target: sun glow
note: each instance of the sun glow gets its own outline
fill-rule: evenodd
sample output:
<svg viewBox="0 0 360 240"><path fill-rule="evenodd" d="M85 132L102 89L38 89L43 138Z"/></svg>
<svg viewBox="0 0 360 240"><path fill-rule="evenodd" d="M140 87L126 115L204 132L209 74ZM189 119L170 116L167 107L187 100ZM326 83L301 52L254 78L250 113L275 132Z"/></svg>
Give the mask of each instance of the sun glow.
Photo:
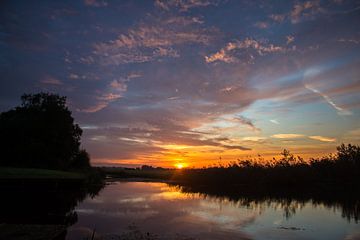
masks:
<svg viewBox="0 0 360 240"><path fill-rule="evenodd" d="M182 169L187 166L186 164L182 163L177 163L173 165L178 169Z"/></svg>

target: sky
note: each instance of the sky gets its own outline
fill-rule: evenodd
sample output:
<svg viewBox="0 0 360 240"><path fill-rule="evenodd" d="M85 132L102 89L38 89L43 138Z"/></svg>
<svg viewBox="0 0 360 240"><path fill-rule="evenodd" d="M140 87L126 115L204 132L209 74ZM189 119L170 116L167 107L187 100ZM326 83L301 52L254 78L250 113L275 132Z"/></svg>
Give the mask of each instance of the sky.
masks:
<svg viewBox="0 0 360 240"><path fill-rule="evenodd" d="M76 121L83 129L82 145L90 154L93 165L134 166L146 165L172 167L181 164L188 167L202 167L250 158L256 158L264 161L278 155L284 148L307 159L333 153L340 143L360 144L360 0L345 0L275 1L200 0L110 1L106 0L58 1L21 1L13 0L0 2L0 111L6 111L20 104L20 97L23 93L52 92L67 96L68 105Z"/></svg>

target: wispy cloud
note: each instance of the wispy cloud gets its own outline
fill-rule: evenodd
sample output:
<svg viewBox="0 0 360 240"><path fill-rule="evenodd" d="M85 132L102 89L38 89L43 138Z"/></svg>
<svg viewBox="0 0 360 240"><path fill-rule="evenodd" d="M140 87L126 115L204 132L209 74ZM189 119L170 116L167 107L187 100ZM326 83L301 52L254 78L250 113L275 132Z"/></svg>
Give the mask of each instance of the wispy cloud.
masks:
<svg viewBox="0 0 360 240"><path fill-rule="evenodd" d="M336 140L336 138L332 138L321 136L316 135L314 136L309 136L310 139L316 140L324 142L335 142Z"/></svg>
<svg viewBox="0 0 360 240"><path fill-rule="evenodd" d="M273 119L270 119L269 121L274 124L280 125L278 124L280 124L277 120Z"/></svg>
<svg viewBox="0 0 360 240"><path fill-rule="evenodd" d="M292 10L290 14L291 22L294 23L299 23L302 19L307 18L311 18L317 14L318 13L322 11L322 9L320 6L320 0L310 0L312 1L299 2L294 5Z"/></svg>
<svg viewBox="0 0 360 240"><path fill-rule="evenodd" d="M340 38L337 40L338 42L347 43L360 44L360 40L359 39L351 38L346 39L348 38Z"/></svg>
<svg viewBox="0 0 360 240"><path fill-rule="evenodd" d="M290 20L292 24L297 24L304 20L314 19L319 13L322 13L326 11L320 5L320 0L310 0L308 1L297 1L293 6L290 12L288 12L280 14L273 14L269 15L269 18L276 22L280 23L284 21L285 20Z"/></svg>
<svg viewBox="0 0 360 240"><path fill-rule="evenodd" d="M352 115L352 112L339 106L333 102L333 101L330 97L323 93L313 87L312 88L309 84L305 84L304 86L311 91L319 95L331 106L335 109L336 109L339 115Z"/></svg>
<svg viewBox="0 0 360 240"><path fill-rule="evenodd" d="M181 11L187 11L191 9L192 8L206 7L211 5L215 5L219 4L220 1L216 0L156 0L154 5L164 10L169 10L175 8L180 10Z"/></svg>
<svg viewBox="0 0 360 240"><path fill-rule="evenodd" d="M79 109L77 110L83 112L88 113L92 113L97 112L105 108L108 104L108 102L104 101L103 101L96 103L97 104L81 109Z"/></svg>
<svg viewBox="0 0 360 240"><path fill-rule="evenodd" d="M285 43L289 44L292 43L295 39L295 37L290 35L288 35L287 37L286 35L287 42Z"/></svg>
<svg viewBox="0 0 360 240"><path fill-rule="evenodd" d="M104 7L108 5L108 3L106 1L102 0L84 0L84 4L88 6L97 7Z"/></svg>
<svg viewBox="0 0 360 240"><path fill-rule="evenodd" d="M264 21L259 21L261 22L257 22L253 25L256 27L260 29L265 29L269 27L269 24L268 23Z"/></svg>
<svg viewBox="0 0 360 240"><path fill-rule="evenodd" d="M242 124L243 124L249 127L251 130L259 132L257 131L260 131L260 129L255 126L253 122L249 119L245 117L241 116L237 116L235 119Z"/></svg>
<svg viewBox="0 0 360 240"><path fill-rule="evenodd" d="M147 62L166 57L173 58L179 57L180 54L176 47L189 44L193 44L208 45L213 38L213 35L205 28L201 28L197 27L202 23L198 18L192 17L173 17L166 19L156 19L153 24L143 23L134 28L129 30L127 34L121 34L114 40L102 43L98 43L94 45L94 52L96 56L100 57L102 63L106 65L112 64L116 65L130 63L136 63Z"/></svg>
<svg viewBox="0 0 360 240"><path fill-rule="evenodd" d="M275 134L270 137L281 139L289 139L302 138L306 136L302 134L298 134L289 133L285 134Z"/></svg>
<svg viewBox="0 0 360 240"><path fill-rule="evenodd" d="M266 137L251 136L249 137L245 137L241 139L245 141L260 142L264 142L262 141L266 140Z"/></svg>
<svg viewBox="0 0 360 240"><path fill-rule="evenodd" d="M79 111L91 113L97 112L105 108L111 103L117 100L122 98L127 90L127 84L125 84L131 80L131 79L140 77L143 76L137 73L132 73L127 76L122 78L116 79L115 79L109 83L107 87L104 91L103 93L98 93L98 94L95 99L96 99L96 103L92 106L82 109Z"/></svg>
<svg viewBox="0 0 360 240"><path fill-rule="evenodd" d="M260 43L262 42L249 38L247 38L242 41L229 42L225 47L221 49L217 52L211 55L205 57L205 61L208 63L219 61L230 63L239 61L241 57L246 59L245 61L253 60L255 54L259 55L263 55L271 53L283 53L287 51L287 49L281 46L277 46L272 44ZM247 51L244 50L252 50L252 53Z"/></svg>
<svg viewBox="0 0 360 240"><path fill-rule="evenodd" d="M279 22L280 23L284 21L286 17L286 14L272 14L268 17L270 18L276 22Z"/></svg>
<svg viewBox="0 0 360 240"><path fill-rule="evenodd" d="M42 80L40 82L44 84L55 85L61 85L63 84L62 81L61 81L58 79L52 76L48 75L47 75L45 76L44 76Z"/></svg>

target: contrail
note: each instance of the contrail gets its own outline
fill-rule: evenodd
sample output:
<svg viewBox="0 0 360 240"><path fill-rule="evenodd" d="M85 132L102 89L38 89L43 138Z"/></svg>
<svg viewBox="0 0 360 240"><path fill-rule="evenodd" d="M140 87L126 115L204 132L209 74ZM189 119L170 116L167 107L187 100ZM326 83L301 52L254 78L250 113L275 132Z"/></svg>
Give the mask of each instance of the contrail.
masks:
<svg viewBox="0 0 360 240"><path fill-rule="evenodd" d="M352 113L352 112L343 108L342 108L334 103L330 97L325 94L322 93L318 90L314 88L309 86L308 84L304 84L305 88L306 88L311 91L319 95L324 98L327 103L337 110L340 115L351 115Z"/></svg>

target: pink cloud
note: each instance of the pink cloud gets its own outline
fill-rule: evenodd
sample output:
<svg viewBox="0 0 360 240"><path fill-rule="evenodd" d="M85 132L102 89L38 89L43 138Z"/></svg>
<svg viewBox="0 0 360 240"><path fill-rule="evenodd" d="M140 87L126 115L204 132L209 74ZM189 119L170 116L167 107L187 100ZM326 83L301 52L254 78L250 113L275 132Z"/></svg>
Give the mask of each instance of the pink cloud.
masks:
<svg viewBox="0 0 360 240"><path fill-rule="evenodd" d="M228 63L230 63L238 61L240 59L236 56L238 55L237 50L244 50L249 49L255 51L253 52L259 55L264 55L270 53L283 53L289 50L281 46L277 46L272 44L265 44L250 38L247 38L242 41L229 42L225 47L221 49L217 52L211 55L205 57L205 62L209 63L217 61L222 61ZM254 55L248 53L248 57L252 60L254 59Z"/></svg>
<svg viewBox="0 0 360 240"><path fill-rule="evenodd" d="M45 84L54 85L62 85L63 83L61 81L54 77L47 75L41 80L41 83Z"/></svg>
<svg viewBox="0 0 360 240"><path fill-rule="evenodd" d="M147 62L161 58L167 57L172 58L179 57L180 53L175 47L183 45L194 44L207 45L212 41L213 37L212 33L205 29L196 27L199 23L198 19L194 18L172 18L162 21L157 21L157 24L152 25L142 24L134 28L129 30L127 34L120 34L117 39L103 43L98 43L94 45L94 52L104 65L116 65L130 63L136 63ZM170 28L166 21L173 21Z"/></svg>
<svg viewBox="0 0 360 240"><path fill-rule="evenodd" d="M84 4L88 6L97 7L104 7L108 5L109 4L105 1L101 0L84 0Z"/></svg>

